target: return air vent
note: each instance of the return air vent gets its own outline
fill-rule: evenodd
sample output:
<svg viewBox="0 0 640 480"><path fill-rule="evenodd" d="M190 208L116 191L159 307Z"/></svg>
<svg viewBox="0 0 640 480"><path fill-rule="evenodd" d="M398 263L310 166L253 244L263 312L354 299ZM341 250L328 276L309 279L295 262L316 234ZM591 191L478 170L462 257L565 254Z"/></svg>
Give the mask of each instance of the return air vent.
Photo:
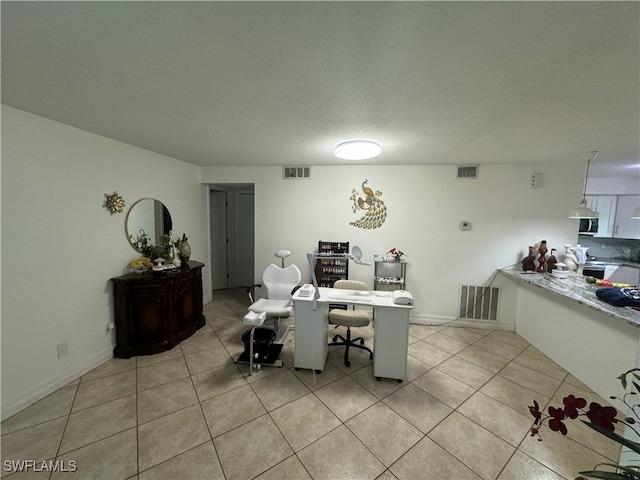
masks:
<svg viewBox="0 0 640 480"><path fill-rule="evenodd" d="M283 166L283 179L293 179L310 178L310 166Z"/></svg>
<svg viewBox="0 0 640 480"><path fill-rule="evenodd" d="M460 296L459 318L484 320L497 321L497 316L500 288L496 287L473 286L469 285L461 285Z"/></svg>
<svg viewBox="0 0 640 480"><path fill-rule="evenodd" d="M477 179L478 177L479 165L457 165L457 178L468 179Z"/></svg>

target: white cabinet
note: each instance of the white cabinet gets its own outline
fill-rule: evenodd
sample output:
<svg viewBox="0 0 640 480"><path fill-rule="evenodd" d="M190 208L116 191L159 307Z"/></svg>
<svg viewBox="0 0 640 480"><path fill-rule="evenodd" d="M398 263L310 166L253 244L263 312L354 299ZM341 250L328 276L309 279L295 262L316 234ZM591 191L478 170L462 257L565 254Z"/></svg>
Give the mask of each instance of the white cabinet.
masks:
<svg viewBox="0 0 640 480"><path fill-rule="evenodd" d="M630 284L636 286L640 286L640 268L636 267L622 265L617 268L613 274L609 277L604 277L609 279L610 281L616 283L625 283Z"/></svg>
<svg viewBox="0 0 640 480"><path fill-rule="evenodd" d="M618 196L613 234L614 238L640 239L640 219L634 219L630 218L633 210L638 207L640 207L640 195L622 195Z"/></svg>
<svg viewBox="0 0 640 480"><path fill-rule="evenodd" d="M636 239L640 239L640 220L630 218L632 211L636 208L640 206L640 195L588 195L585 198L589 207L599 213L598 222L598 231L593 237Z"/></svg>
<svg viewBox="0 0 640 480"><path fill-rule="evenodd" d="M618 197L614 195L596 195L585 197L588 206L599 213L598 222L598 231L593 237L612 237L614 234L616 208Z"/></svg>

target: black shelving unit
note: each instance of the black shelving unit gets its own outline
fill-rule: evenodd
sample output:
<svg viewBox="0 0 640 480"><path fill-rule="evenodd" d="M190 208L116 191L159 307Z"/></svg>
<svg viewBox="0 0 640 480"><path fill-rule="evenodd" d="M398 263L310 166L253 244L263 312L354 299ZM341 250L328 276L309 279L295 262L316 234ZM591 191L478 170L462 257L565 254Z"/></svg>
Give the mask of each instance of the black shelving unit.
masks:
<svg viewBox="0 0 640 480"><path fill-rule="evenodd" d="M327 259L319 258L316 263L315 272L319 287L327 287L332 288L335 281L348 278L349 261L347 258L343 259ZM323 254L341 254L349 252L349 242L337 242L319 241L318 246L318 253Z"/></svg>

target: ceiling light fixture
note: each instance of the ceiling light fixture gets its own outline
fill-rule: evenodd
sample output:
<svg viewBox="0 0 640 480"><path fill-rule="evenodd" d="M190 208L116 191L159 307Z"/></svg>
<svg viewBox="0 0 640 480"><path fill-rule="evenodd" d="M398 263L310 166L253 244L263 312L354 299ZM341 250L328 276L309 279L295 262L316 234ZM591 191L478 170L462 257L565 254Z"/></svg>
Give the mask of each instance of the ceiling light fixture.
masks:
<svg viewBox="0 0 640 480"><path fill-rule="evenodd" d="M587 165L584 184L583 195L580 205L576 208L572 209L569 213L569 218L585 219L594 218L598 218L599 213L593 210L587 206L586 197L586 188L588 176L590 161L595 159L599 152L597 151L591 151L586 154Z"/></svg>
<svg viewBox="0 0 640 480"><path fill-rule="evenodd" d="M351 141L343 142L336 147L334 154L338 158L350 160L359 160L372 158L378 156L382 151L381 147L378 143L368 140L353 140Z"/></svg>
<svg viewBox="0 0 640 480"><path fill-rule="evenodd" d="M632 211L631 218L636 219L640 219L640 207L637 207Z"/></svg>

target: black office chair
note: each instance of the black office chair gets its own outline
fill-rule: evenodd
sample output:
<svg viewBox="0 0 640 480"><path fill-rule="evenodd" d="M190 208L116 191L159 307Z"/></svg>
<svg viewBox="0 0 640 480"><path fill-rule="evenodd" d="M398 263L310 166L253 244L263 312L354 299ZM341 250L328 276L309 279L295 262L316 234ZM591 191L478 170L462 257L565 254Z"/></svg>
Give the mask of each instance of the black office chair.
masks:
<svg viewBox="0 0 640 480"><path fill-rule="evenodd" d="M350 367L350 363L348 356L350 348L358 348L369 352L369 359L373 358L373 351L364 345L364 337L351 338L351 327L365 327L369 325L371 321L371 316L366 310L346 309L342 309L336 308L329 311L328 319L329 324L347 326L346 338L341 335L335 335L332 342L328 344L329 346L340 345L345 345L344 360L345 366ZM363 282L352 280L339 280L334 283L334 288L338 289L359 290L368 290L367 285Z"/></svg>

